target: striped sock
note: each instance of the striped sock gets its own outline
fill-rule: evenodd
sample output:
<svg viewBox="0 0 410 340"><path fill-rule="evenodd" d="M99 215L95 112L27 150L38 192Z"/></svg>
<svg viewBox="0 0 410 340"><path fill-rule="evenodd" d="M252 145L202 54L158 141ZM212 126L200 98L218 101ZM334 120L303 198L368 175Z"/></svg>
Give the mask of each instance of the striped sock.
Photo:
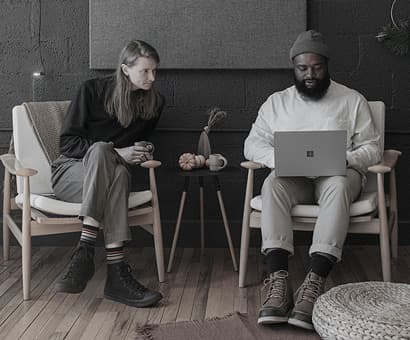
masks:
<svg viewBox="0 0 410 340"><path fill-rule="evenodd" d="M118 263L124 260L124 247L122 246L118 247L112 248L106 248L106 256L108 266L110 264Z"/></svg>
<svg viewBox="0 0 410 340"><path fill-rule="evenodd" d="M95 246L99 228L92 226L84 224L83 223L82 231L80 239L81 244L82 243L86 243L86 244L91 246Z"/></svg>

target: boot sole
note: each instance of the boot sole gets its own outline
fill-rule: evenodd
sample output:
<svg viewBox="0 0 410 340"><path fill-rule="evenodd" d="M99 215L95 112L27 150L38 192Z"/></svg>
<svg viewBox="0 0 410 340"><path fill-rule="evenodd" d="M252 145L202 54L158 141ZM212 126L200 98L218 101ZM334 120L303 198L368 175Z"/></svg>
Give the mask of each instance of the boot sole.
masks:
<svg viewBox="0 0 410 340"><path fill-rule="evenodd" d="M307 322L294 318L289 318L288 320L288 324L290 324L294 326L309 330L314 330L313 324Z"/></svg>
<svg viewBox="0 0 410 340"><path fill-rule="evenodd" d="M257 321L258 324L266 325L270 324L274 324L287 323L288 321L288 317L272 316L262 316L264 317L259 317Z"/></svg>
<svg viewBox="0 0 410 340"><path fill-rule="evenodd" d="M155 296L142 302L143 301L139 301L131 300L118 296L117 296L104 292L104 298L118 302L125 304L130 306L139 308L150 307L154 305L162 299L162 295Z"/></svg>

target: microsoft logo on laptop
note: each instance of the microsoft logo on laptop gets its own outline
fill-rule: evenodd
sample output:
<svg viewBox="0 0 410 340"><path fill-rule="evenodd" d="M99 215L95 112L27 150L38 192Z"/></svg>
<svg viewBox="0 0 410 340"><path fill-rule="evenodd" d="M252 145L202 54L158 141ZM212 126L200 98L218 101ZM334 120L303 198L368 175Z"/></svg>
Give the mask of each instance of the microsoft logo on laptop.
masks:
<svg viewBox="0 0 410 340"><path fill-rule="evenodd" d="M307 151L306 152L306 156L309 157L314 157L314 151L313 150L309 150Z"/></svg>

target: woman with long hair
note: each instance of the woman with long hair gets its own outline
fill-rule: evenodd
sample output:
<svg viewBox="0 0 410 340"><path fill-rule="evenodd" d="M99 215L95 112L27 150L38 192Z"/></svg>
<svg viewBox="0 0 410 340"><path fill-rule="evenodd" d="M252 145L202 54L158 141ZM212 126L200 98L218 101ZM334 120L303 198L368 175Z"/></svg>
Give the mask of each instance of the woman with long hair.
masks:
<svg viewBox="0 0 410 340"><path fill-rule="evenodd" d="M107 277L104 292L106 298L137 307L144 307L154 305L162 298L161 294L144 287L132 275L130 266L124 261L123 243L132 239L128 224L128 199L131 183L131 167L152 158L153 145L146 141L153 132L164 106L164 97L153 87L157 67L160 61L157 51L147 43L139 40L133 40L126 45L121 52L115 73L111 76L85 81L80 87L65 116L60 136L60 156L52 165L52 184L56 198L69 202L81 203L80 217L84 221L79 243L74 252L68 267L58 280L56 286L57 291L69 293L80 293L94 274L94 248L99 228L103 228L107 262Z"/></svg>

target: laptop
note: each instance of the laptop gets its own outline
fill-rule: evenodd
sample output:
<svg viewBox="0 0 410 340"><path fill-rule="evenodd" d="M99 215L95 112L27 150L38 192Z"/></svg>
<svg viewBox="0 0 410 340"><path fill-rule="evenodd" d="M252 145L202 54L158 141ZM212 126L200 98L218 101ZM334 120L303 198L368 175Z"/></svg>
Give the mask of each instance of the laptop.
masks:
<svg viewBox="0 0 410 340"><path fill-rule="evenodd" d="M278 176L323 176L346 175L346 131L342 130L327 130L323 131L279 131L274 133L275 153L275 174Z"/></svg>

